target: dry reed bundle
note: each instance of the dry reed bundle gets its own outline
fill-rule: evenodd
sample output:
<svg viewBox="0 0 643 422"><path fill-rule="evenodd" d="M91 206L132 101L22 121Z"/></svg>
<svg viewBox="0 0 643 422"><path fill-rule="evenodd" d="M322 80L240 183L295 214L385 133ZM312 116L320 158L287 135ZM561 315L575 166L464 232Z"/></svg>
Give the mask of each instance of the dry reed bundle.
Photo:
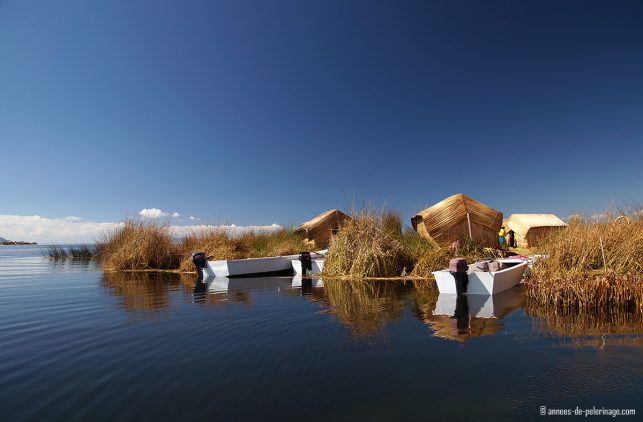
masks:
<svg viewBox="0 0 643 422"><path fill-rule="evenodd" d="M403 248L400 219L394 214L367 209L352 213L351 218L345 222L337 234L332 237L324 267L324 275L331 277L361 278L370 277L385 277L400 276L407 260Z"/></svg>
<svg viewBox="0 0 643 422"><path fill-rule="evenodd" d="M103 268L110 270L163 270L179 268L182 252L179 246L173 240L166 225L161 225L140 221L129 220L114 229L102 235L98 243L98 248L101 252Z"/></svg>

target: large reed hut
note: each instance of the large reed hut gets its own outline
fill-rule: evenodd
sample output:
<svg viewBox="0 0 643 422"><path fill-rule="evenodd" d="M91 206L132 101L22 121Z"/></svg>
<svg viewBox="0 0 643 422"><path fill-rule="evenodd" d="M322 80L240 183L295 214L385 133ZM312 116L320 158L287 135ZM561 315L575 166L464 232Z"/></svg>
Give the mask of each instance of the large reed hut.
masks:
<svg viewBox="0 0 643 422"><path fill-rule="evenodd" d="M507 232L513 231L515 242L517 247L531 247L538 246L539 242L553 233L565 228L567 224L553 214L511 214L504 224Z"/></svg>
<svg viewBox="0 0 643 422"><path fill-rule="evenodd" d="M310 220L300 225L297 231L304 234L308 240L314 240L316 247L324 249L328 247L332 234L336 232L344 221L351 217L336 209L333 209L325 212Z"/></svg>
<svg viewBox="0 0 643 422"><path fill-rule="evenodd" d="M487 247L499 247L498 232L502 224L503 216L501 212L487 206L463 194L457 194L447 198L415 215L411 220L413 228L422 236L440 243L449 243L462 238L469 238L479 245Z"/></svg>

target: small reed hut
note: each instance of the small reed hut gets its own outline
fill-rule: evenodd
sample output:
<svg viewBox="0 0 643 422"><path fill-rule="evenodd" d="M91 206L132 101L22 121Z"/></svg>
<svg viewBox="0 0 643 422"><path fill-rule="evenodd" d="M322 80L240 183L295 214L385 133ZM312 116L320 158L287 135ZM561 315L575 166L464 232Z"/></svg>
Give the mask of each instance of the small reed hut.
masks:
<svg viewBox="0 0 643 422"><path fill-rule="evenodd" d="M300 225L297 231L305 235L306 239L315 241L316 248L326 249L330 242L331 236L337 231L344 221L350 218L348 215L336 209L333 209L325 212L306 222Z"/></svg>
<svg viewBox="0 0 643 422"><path fill-rule="evenodd" d="M463 194L457 194L447 198L415 215L411 220L413 228L424 238L432 239L439 243L449 243L462 238L470 238L478 245L497 248L499 246L498 233L502 224L503 216L501 212L487 206Z"/></svg>
<svg viewBox="0 0 643 422"><path fill-rule="evenodd" d="M513 230L515 242L517 247L525 247L523 248L538 246L540 241L557 231L564 229L568 225L556 216L552 214L511 214L504 224L507 233Z"/></svg>

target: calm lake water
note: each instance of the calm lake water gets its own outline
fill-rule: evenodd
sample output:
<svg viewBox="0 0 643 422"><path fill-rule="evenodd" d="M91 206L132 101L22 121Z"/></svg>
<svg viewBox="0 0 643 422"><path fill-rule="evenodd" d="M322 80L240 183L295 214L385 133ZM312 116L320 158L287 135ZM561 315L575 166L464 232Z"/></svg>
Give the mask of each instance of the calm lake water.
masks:
<svg viewBox="0 0 643 422"><path fill-rule="evenodd" d="M193 419L230 420L539 420L540 405L552 408L604 408L636 409L638 415L624 420L639 420L643 414L643 325L639 314L619 314L602 316L552 315L525 306L520 290L511 291L487 301L470 297L465 303L434 293L425 283L304 281L291 278L241 279L208 283L204 292L193 292L195 276L168 274L104 274L92 263L70 260L55 263L41 257L40 248L0 246L0 416L2 420L174 420Z"/></svg>

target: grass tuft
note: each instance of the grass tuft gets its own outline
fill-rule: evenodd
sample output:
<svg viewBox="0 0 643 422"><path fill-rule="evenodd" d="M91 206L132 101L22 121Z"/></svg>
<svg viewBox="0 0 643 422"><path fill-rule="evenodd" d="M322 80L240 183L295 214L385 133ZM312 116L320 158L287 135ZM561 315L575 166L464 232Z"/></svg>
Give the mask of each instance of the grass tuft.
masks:
<svg viewBox="0 0 643 422"><path fill-rule="evenodd" d="M52 245L46 246L46 251L43 251L43 254L48 257L54 259L65 259L69 257L69 255L66 249L61 246L54 244Z"/></svg>
<svg viewBox="0 0 643 422"><path fill-rule="evenodd" d="M402 241L401 225L399 217L389 212L380 212L370 209L352 212L351 219L347 220L337 234L332 237L324 266L324 275L331 277L342 277L355 278L400 276L407 261Z"/></svg>
<svg viewBox="0 0 643 422"><path fill-rule="evenodd" d="M173 240L167 226L141 221L127 220L121 225L103 235L98 242L98 248L101 252L102 264L105 269L118 271L127 270L144 270L153 269L160 270L177 269L181 261L182 250Z"/></svg>

